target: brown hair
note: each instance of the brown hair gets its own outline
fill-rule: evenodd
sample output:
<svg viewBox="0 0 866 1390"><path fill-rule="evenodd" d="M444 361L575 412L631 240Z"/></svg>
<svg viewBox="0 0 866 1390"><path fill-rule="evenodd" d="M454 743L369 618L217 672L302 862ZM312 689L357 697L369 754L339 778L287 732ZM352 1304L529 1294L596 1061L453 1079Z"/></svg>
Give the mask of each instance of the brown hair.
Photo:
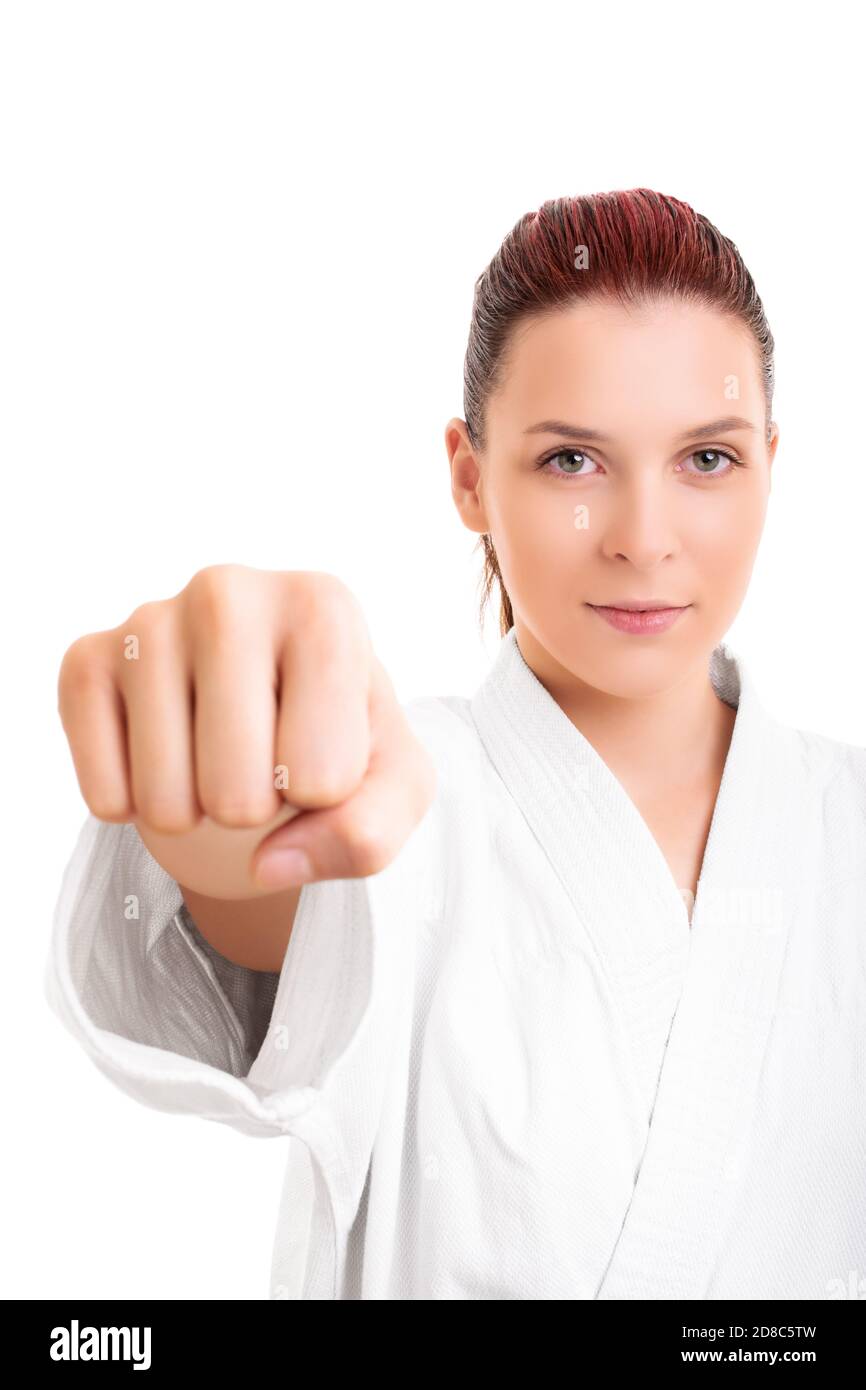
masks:
<svg viewBox="0 0 866 1390"><path fill-rule="evenodd" d="M513 331L519 323L574 302L607 296L629 304L673 295L711 307L741 320L751 330L758 348L766 406L766 428L769 441L774 381L774 341L753 281L735 244L688 204L646 188L548 200L539 210L521 216L475 283L471 323L464 365L464 412L470 443L481 452L486 446L485 404L502 382ZM485 558L479 615L481 623L494 583L500 591L500 631L503 636L513 624L513 615L490 534L480 536ZM578 253L585 265L576 271Z"/></svg>

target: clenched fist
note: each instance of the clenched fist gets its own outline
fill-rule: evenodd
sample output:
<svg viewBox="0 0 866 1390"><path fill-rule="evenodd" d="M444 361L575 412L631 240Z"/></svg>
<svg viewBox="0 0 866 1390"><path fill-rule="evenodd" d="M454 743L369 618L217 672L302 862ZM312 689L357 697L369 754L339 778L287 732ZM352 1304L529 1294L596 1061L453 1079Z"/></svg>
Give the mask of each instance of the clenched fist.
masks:
<svg viewBox="0 0 866 1390"><path fill-rule="evenodd" d="M435 768L410 728L389 680L373 651L362 612L352 593L333 575L315 572L268 572L235 565L217 565L203 569L173 598L142 604L121 626L81 637L65 651L59 675L59 710L84 800L97 819L133 823L152 855L175 881L210 899L238 900L258 897L305 881L366 876L382 870L394 857L430 805L435 791ZM307 855L308 870L285 850L291 847Z"/></svg>

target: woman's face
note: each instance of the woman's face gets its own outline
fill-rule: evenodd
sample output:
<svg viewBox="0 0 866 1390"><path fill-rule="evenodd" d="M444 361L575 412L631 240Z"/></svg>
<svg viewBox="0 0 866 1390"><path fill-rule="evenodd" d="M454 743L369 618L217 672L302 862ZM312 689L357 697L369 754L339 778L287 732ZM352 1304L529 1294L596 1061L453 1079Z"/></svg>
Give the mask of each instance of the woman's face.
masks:
<svg viewBox="0 0 866 1390"><path fill-rule="evenodd" d="M633 698L665 689L702 664L728 630L747 589L765 517L778 432L766 443L764 399L756 347L745 327L713 310L673 300L632 310L608 300L570 307L517 327L502 384L487 404L487 445L482 455L472 449L463 420L451 420L446 432L455 502L468 529L490 533L513 609L518 640L530 664L556 679L558 668L607 693ZM634 634L616 629L591 607L660 600L686 609L666 631Z"/></svg>

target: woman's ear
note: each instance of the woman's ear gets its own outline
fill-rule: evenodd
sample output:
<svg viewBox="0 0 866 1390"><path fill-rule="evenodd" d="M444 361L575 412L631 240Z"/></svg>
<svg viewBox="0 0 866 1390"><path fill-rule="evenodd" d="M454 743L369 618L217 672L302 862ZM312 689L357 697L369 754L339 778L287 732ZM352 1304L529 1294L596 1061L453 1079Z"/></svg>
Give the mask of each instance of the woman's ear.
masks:
<svg viewBox="0 0 866 1390"><path fill-rule="evenodd" d="M445 428L445 441L450 470L452 496L463 524L471 531L481 534L489 530L482 494L483 477L478 454L470 442L466 422L454 416Z"/></svg>
<svg viewBox="0 0 866 1390"><path fill-rule="evenodd" d="M777 422L772 421L770 427L770 439L768 443L768 461L771 468L779 441L779 428Z"/></svg>
<svg viewBox="0 0 866 1390"><path fill-rule="evenodd" d="M779 440L779 431L777 423L771 420L770 429L770 436L767 445L769 490L771 490L772 484L772 466L775 456Z"/></svg>

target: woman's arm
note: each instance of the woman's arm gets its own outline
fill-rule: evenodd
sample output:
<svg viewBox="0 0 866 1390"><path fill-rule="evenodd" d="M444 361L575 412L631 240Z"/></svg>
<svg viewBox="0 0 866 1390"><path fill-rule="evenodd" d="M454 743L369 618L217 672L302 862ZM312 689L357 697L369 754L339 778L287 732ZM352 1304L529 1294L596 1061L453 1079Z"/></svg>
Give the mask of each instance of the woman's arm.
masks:
<svg viewBox="0 0 866 1390"><path fill-rule="evenodd" d="M220 955L237 964L252 970L280 972L284 960L302 888L298 887L263 897L243 900L228 900L207 897L181 884L181 891L190 915L199 932Z"/></svg>

